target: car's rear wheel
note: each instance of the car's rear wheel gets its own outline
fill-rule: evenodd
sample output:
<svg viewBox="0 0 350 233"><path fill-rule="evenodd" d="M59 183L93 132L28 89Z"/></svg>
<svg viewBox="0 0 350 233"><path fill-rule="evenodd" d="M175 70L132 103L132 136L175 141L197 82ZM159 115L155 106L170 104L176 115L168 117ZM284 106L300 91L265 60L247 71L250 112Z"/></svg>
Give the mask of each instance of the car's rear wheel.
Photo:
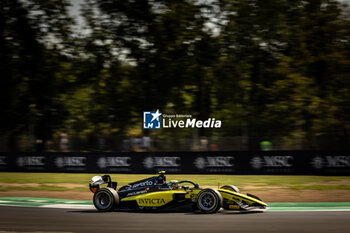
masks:
<svg viewBox="0 0 350 233"><path fill-rule="evenodd" d="M102 212L106 212L111 211L116 208L119 204L119 198L118 194L114 189L107 187L99 189L94 195L93 200L94 205L96 209Z"/></svg>
<svg viewBox="0 0 350 233"><path fill-rule="evenodd" d="M198 209L203 213L215 213L219 211L222 205L222 197L220 193L216 190L210 188L202 190L199 194L198 194L196 202Z"/></svg>
<svg viewBox="0 0 350 233"><path fill-rule="evenodd" d="M236 186L232 185L225 185L223 186L219 189L224 189L235 192L239 193L240 192L238 188Z"/></svg>

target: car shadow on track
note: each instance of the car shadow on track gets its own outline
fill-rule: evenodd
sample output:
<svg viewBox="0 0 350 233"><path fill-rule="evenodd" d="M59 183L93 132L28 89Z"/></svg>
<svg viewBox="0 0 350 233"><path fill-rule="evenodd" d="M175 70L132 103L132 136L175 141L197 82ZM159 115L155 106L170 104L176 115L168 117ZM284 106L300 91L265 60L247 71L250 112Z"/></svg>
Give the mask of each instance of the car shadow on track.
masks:
<svg viewBox="0 0 350 233"><path fill-rule="evenodd" d="M224 212L214 213L217 215L234 215L251 214L260 214L264 212L258 211L238 211L236 212ZM186 215L211 215L209 214L198 212L190 212L188 213L183 213Z"/></svg>
<svg viewBox="0 0 350 233"><path fill-rule="evenodd" d="M188 212L168 211L160 211L156 212L142 211L118 211L104 212L100 212L96 210L90 210L69 210L66 212L73 213L88 213L86 214L92 213L96 214L97 213L101 214L106 213L129 213L150 214L158 214L156 215L163 214L168 214L175 213L179 214L183 213L185 215L209 215L211 214L207 214L196 211L192 212ZM264 212L258 211L222 211L215 214L216 215L227 215L236 214L234 215L241 214L260 214Z"/></svg>
<svg viewBox="0 0 350 233"><path fill-rule="evenodd" d="M100 212L96 210L92 210L91 209L87 210L67 210L68 213L109 213L107 212Z"/></svg>
<svg viewBox="0 0 350 233"><path fill-rule="evenodd" d="M67 210L67 212L72 213L97 213L101 214L116 213L130 213L147 214L164 214L177 213L181 213L185 214L188 212L175 212L177 211L169 212L171 211L165 212L166 211L159 212L135 211L116 211L102 212L95 210Z"/></svg>

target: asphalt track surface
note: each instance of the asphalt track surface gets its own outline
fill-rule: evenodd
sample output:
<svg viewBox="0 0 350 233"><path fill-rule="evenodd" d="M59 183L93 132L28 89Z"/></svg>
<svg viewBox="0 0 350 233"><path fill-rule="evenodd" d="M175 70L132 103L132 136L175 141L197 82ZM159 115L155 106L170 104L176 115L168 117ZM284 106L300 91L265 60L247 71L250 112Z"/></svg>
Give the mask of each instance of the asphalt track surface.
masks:
<svg viewBox="0 0 350 233"><path fill-rule="evenodd" d="M134 232L152 233L159 232L165 233L198 232L204 233L209 232L267 232L280 233L287 232L300 233L304 232L331 233L346 233L350 232L350 212L346 211L336 212L275 212L253 213L237 214L239 213L222 213L209 215L190 213L138 213L118 212L100 213L94 210L57 209L52 208L14 207L0 206L0 232L112 232L121 232L125 233Z"/></svg>

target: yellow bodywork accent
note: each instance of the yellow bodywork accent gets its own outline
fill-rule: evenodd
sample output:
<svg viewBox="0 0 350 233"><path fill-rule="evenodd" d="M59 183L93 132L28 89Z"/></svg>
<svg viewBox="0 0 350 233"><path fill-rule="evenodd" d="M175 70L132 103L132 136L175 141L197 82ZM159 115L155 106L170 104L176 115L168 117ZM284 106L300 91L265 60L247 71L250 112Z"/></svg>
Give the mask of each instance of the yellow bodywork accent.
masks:
<svg viewBox="0 0 350 233"><path fill-rule="evenodd" d="M264 206L267 206L267 204L261 201L243 194L234 192L226 189L216 189L219 191L223 198L237 202L244 201L248 203L249 204L258 203Z"/></svg>
<svg viewBox="0 0 350 233"><path fill-rule="evenodd" d="M146 207L157 207L162 206L172 201L173 199L173 195L176 193L185 194L185 198L187 199L191 199L196 198L196 197L200 190L186 190L188 191L182 190L170 190L168 191L159 191L142 194L121 199L121 201L131 201L135 200L139 206Z"/></svg>
<svg viewBox="0 0 350 233"><path fill-rule="evenodd" d="M126 201L136 201L139 207L159 207L164 205L172 201L175 193L185 194L185 199L191 199L195 200L197 197L199 192L203 190L199 189L192 189L194 190L188 189L190 190L177 190L159 191L146 193L133 196L124 198L121 199L121 202ZM224 199L233 200L231 201L239 202L243 200L250 204L254 203L258 203L264 206L267 206L267 204L263 202L245 195L240 193L238 193L225 189L217 189L220 193Z"/></svg>

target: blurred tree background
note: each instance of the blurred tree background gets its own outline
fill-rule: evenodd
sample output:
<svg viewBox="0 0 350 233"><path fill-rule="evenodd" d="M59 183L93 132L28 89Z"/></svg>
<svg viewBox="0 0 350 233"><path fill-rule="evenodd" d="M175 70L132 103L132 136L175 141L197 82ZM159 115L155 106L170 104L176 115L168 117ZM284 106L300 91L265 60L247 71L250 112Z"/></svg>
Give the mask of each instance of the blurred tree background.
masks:
<svg viewBox="0 0 350 233"><path fill-rule="evenodd" d="M112 151L131 150L130 141L147 137L151 137L152 147L146 150L170 151L193 150L257 150L261 141L270 140L275 150L299 150L303 149L330 150L350 149L350 9L339 0L168 0L86 0L81 2L79 19L73 17L70 9L75 0L1 0L0 5L0 151ZM176 129L142 130L142 111L154 111L158 109L167 114L190 114L199 119L205 120L211 117L222 120L222 129ZM204 139L206 147L200 148Z"/></svg>

